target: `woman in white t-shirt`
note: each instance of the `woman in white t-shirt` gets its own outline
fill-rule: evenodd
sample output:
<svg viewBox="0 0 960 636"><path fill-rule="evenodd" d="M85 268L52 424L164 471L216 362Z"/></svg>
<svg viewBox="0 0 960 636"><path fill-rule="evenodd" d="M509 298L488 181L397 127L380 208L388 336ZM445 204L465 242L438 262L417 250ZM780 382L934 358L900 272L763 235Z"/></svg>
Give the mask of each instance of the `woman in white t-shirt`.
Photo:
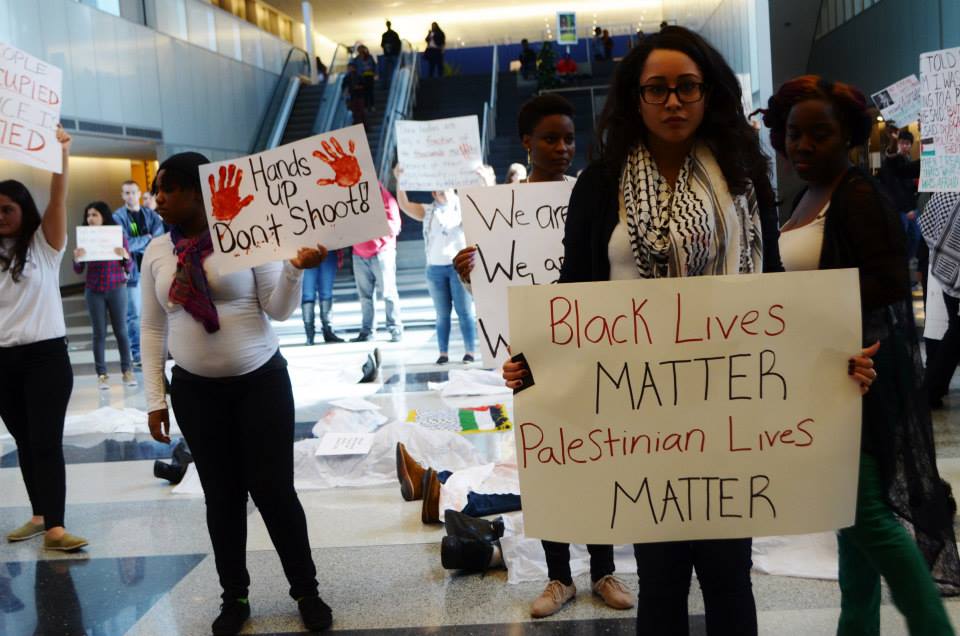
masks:
<svg viewBox="0 0 960 636"><path fill-rule="evenodd" d="M70 136L58 125L57 140L61 144L63 161L61 173L52 175L49 203L42 218L30 193L22 183L12 180L0 181L0 417L17 443L19 464L33 512L32 519L6 535L9 542L23 541L44 534L44 549L74 552L88 544L86 540L64 530L65 490L65 467L62 446L64 419L73 385L73 375L66 344L66 331L59 285L59 271L67 240L66 199Z"/></svg>
<svg viewBox="0 0 960 636"><path fill-rule="evenodd" d="M435 307L439 356L436 364L446 364L449 360L448 351L451 326L451 307L456 310L465 349L463 363L473 362L476 357L476 320L470 296L458 276L452 264L453 259L466 244L462 224L460 201L454 190L432 192L434 201L431 205L411 202L404 191L397 190L397 199L401 210L409 216L423 223L423 231L427 261L426 276L429 292ZM393 172L397 178L403 170L398 164Z"/></svg>

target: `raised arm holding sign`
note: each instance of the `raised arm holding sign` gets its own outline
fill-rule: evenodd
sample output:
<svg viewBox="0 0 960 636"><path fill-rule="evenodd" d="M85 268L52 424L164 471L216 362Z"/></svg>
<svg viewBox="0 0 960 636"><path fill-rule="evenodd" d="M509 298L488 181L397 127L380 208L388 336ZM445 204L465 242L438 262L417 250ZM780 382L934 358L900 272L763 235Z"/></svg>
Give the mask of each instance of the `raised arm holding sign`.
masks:
<svg viewBox="0 0 960 636"><path fill-rule="evenodd" d="M56 134L60 118L62 86L62 70L11 46L0 42L0 109L0 158L59 173L62 165L61 150Z"/></svg>

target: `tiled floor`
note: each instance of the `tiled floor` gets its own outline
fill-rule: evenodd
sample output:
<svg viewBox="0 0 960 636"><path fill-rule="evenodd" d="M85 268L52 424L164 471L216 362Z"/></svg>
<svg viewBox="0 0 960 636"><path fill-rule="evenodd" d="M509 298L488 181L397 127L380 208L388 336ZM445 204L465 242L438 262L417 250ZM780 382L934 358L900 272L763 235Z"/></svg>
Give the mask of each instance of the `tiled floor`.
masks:
<svg viewBox="0 0 960 636"><path fill-rule="evenodd" d="M67 448L68 526L92 540L83 556L52 556L39 549L39 540L0 545L0 635L54 634L141 635L206 634L217 609L219 591L206 528L202 498L172 494L170 486L152 477L152 460L170 455L167 447L142 439L119 435ZM552 618L534 622L528 616L529 601L541 591L543 582L510 585L503 570L480 575L463 575L442 570L439 557L440 528L421 525L419 504L403 502L393 487L315 490L301 493L322 594L335 612L334 630L346 634L426 635L615 635L635 633L634 613L610 610L589 594L589 579L575 579L581 591L576 600ZM359 378L359 367L373 346L369 343L303 347L299 315L275 325L290 366L297 402L298 438L307 437L314 422L328 412L329 400L347 395L374 401L389 418L404 420L409 409L439 407L444 401L427 384L446 379L448 370L461 365L435 366L436 344L430 324L433 312L429 299L413 283L402 284L403 315L408 327L402 343L376 342L384 357L379 383L317 382L318 374L335 366ZM753 576L762 634L785 636L835 633L839 597L836 582L758 575ZM287 634L303 632L274 551L258 513L250 506L248 542L252 615L244 634ZM98 391L93 373L89 329L81 297L65 299L76 380L69 413L84 414L102 406L144 408L143 392L114 385L110 391ZM0 529L20 524L30 511L10 443L0 448ZM949 400L954 406L935 415L942 472L960 493L960 439L954 409L960 409L960 393ZM359 320L358 304L341 281L334 324L347 336ZM884 635L907 634L904 622L885 596L882 623ZM691 635L705 634L702 600L695 584L691 592ZM494 455L508 433L467 436L486 456ZM946 600L951 617L960 625L960 600ZM455 328L450 357L458 360L463 348ZM636 588L628 571L623 577ZM109 359L117 367L115 351Z"/></svg>

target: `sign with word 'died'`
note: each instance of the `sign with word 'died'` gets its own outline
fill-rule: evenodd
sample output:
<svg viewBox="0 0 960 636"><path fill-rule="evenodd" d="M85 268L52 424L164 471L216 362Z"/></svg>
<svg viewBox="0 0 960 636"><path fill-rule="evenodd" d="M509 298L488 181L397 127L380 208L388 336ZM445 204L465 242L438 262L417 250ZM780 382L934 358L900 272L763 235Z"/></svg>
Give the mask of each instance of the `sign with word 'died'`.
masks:
<svg viewBox="0 0 960 636"><path fill-rule="evenodd" d="M61 147L56 138L56 128L60 118L62 87L62 73L60 69L7 44L0 43L0 158L58 173L62 171L62 156Z"/></svg>
<svg viewBox="0 0 960 636"><path fill-rule="evenodd" d="M926 192L950 192L960 190L960 47L920 54L921 111L921 174L919 190Z"/></svg>
<svg viewBox="0 0 960 636"><path fill-rule="evenodd" d="M507 307L507 286L555 283L558 279L563 258L563 237L568 203L574 182L558 182L502 185L490 187L477 187L460 190L463 225L467 243L478 246L470 281L473 295L477 305L480 339L485 363L498 369L508 357L509 323Z"/></svg>
<svg viewBox="0 0 960 636"><path fill-rule="evenodd" d="M214 263L221 273L226 273L296 256L299 247L313 247L320 243L329 249L344 247L390 234L376 175L363 127L358 125L305 139L250 156L202 165L200 169L204 200L214 247Z"/></svg>
<svg viewBox="0 0 960 636"><path fill-rule="evenodd" d="M860 387L847 375L848 359L862 348L857 271L849 270L514 287L508 289L512 350L525 355L535 383L515 396L516 439L526 534L539 538L576 543L615 544L808 533L852 525L855 516L861 413Z"/></svg>
<svg viewBox="0 0 960 636"><path fill-rule="evenodd" d="M398 180L398 190L437 191L475 185L480 181L477 171L482 164L479 130L476 115L426 121L396 121L396 132L398 163L403 167Z"/></svg>

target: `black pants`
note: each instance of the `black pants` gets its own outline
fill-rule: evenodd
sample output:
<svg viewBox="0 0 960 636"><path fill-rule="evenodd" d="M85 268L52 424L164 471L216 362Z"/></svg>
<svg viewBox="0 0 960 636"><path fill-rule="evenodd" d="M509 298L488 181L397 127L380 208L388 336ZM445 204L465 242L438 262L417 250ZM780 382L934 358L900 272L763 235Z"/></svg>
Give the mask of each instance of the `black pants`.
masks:
<svg viewBox="0 0 960 636"><path fill-rule="evenodd" d="M216 565L225 600L247 597L250 579L245 564L247 529L247 493L251 495L262 516L290 586L290 595L295 599L317 595L316 571L310 552L305 515L294 488L293 470L294 404L291 386L284 360L278 353L264 367L245 375L218 379L202 378L174 366L171 387L172 406L182 432L193 454L205 495L208 529L213 547Z"/></svg>
<svg viewBox="0 0 960 636"><path fill-rule="evenodd" d="M20 346L0 348L0 417L16 442L19 464L34 515L43 515L46 529L64 525L65 491L65 469L62 445L64 420L73 385L73 374L64 337Z"/></svg>
<svg viewBox="0 0 960 636"><path fill-rule="evenodd" d="M708 636L755 636L758 630L755 604L750 579L752 539L734 539L635 544L634 549L637 562L639 584L637 626L637 636L688 636L688 598L692 571L695 567L704 599L707 631Z"/></svg>
<svg viewBox="0 0 960 636"><path fill-rule="evenodd" d="M443 54L440 49L427 49L424 55L428 63L428 77L442 77L444 72Z"/></svg>
<svg viewBox="0 0 960 636"><path fill-rule="evenodd" d="M542 544L545 554L548 570L548 580L558 580L568 586L573 582L569 563L570 556L569 551L569 544L543 540ZM591 581L595 582L607 575L611 575L615 571L613 552L613 547L609 545L587 545L590 558Z"/></svg>
<svg viewBox="0 0 960 636"><path fill-rule="evenodd" d="M929 399L933 402L942 398L948 393L951 380L955 370L960 360L960 317L957 312L960 307L960 300L944 293L943 297L948 317L948 328L932 356L928 356L928 360L925 378Z"/></svg>

